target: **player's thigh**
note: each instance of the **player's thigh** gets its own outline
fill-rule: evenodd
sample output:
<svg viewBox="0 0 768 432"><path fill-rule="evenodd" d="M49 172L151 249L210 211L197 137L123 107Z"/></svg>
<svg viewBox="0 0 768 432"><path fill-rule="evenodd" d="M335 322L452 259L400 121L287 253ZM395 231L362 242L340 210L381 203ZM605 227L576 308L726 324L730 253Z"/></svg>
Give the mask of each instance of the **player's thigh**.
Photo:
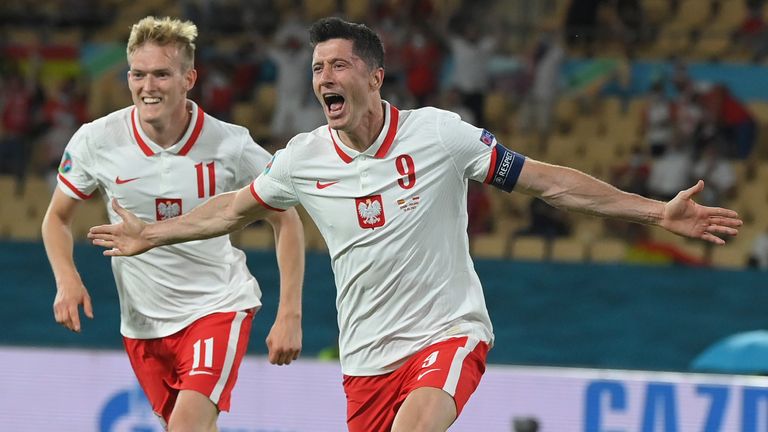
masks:
<svg viewBox="0 0 768 432"><path fill-rule="evenodd" d="M164 340L160 339L153 339L147 340L124 338L124 345L135 375L147 398L155 414L161 419L163 425L167 425L178 395L178 377L175 371L175 367Z"/></svg>
<svg viewBox="0 0 768 432"><path fill-rule="evenodd" d="M421 387L412 391L401 406L396 415L391 431L396 432L445 432L457 417L456 405L453 397L441 389L432 387Z"/></svg>
<svg viewBox="0 0 768 432"><path fill-rule="evenodd" d="M437 388L442 390L455 400L457 413L460 414L464 406L477 388L486 368L486 358L489 347L486 343L472 337L458 337L439 342L426 348L413 356L406 365L409 369L408 374L409 379L406 385L406 390L409 394L415 390L424 387Z"/></svg>
<svg viewBox="0 0 768 432"><path fill-rule="evenodd" d="M182 390L178 395L175 406L171 415L168 427L168 432L216 432L216 423L219 411L209 397L193 390Z"/></svg>
<svg viewBox="0 0 768 432"><path fill-rule="evenodd" d="M221 411L229 411L231 391L237 379L239 367L247 349L253 316L253 312L241 312L214 313L198 320L188 327L183 338L177 347L178 363L177 372L180 378L180 390L192 390L206 396Z"/></svg>

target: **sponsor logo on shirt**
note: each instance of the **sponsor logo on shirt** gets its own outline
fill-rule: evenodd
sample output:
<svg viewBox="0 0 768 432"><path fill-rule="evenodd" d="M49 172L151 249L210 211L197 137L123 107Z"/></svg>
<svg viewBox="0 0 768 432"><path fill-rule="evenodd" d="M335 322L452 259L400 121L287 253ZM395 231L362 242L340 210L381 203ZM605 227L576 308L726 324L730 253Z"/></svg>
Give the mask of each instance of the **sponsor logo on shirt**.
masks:
<svg viewBox="0 0 768 432"><path fill-rule="evenodd" d="M398 199L397 202L399 208L405 212L413 210L417 207L420 201L420 196L415 196L405 199Z"/></svg>
<svg viewBox="0 0 768 432"><path fill-rule="evenodd" d="M318 180L317 182L316 180L316 188L319 189L324 189L328 187L332 186L339 182L339 180L327 182L322 182Z"/></svg>
<svg viewBox="0 0 768 432"><path fill-rule="evenodd" d="M60 174L65 174L72 170L73 161L72 158L69 152L64 152L64 154L58 170Z"/></svg>
<svg viewBox="0 0 768 432"><path fill-rule="evenodd" d="M383 204L381 195L374 195L355 199L355 204L358 220L360 227L365 229L369 228L371 229L383 226L385 222L385 217Z"/></svg>
<svg viewBox="0 0 768 432"><path fill-rule="evenodd" d="M156 220L160 221L176 217L182 214L182 200L177 198L156 198Z"/></svg>
<svg viewBox="0 0 768 432"><path fill-rule="evenodd" d="M491 146L495 140L495 136L489 131L485 129L483 129L480 139L481 142L488 146Z"/></svg>
<svg viewBox="0 0 768 432"><path fill-rule="evenodd" d="M119 185L131 182L139 179L139 177L125 179L121 179L118 175L115 180L115 183Z"/></svg>

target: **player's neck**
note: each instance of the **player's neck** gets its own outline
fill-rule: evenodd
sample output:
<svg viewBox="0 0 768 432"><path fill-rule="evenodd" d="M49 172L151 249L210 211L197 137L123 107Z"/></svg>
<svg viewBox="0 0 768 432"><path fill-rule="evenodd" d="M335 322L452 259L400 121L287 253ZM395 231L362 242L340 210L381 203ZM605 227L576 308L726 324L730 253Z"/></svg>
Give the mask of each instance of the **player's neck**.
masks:
<svg viewBox="0 0 768 432"><path fill-rule="evenodd" d="M363 152L369 148L375 141L383 129L385 116L383 102L379 99L374 101L354 129L350 130L339 131L340 136L346 145L359 152Z"/></svg>
<svg viewBox="0 0 768 432"><path fill-rule="evenodd" d="M191 105L185 102L184 109L176 111L168 121L146 122L140 119L141 128L153 142L164 149L167 149L175 144L182 138L189 126L191 119Z"/></svg>

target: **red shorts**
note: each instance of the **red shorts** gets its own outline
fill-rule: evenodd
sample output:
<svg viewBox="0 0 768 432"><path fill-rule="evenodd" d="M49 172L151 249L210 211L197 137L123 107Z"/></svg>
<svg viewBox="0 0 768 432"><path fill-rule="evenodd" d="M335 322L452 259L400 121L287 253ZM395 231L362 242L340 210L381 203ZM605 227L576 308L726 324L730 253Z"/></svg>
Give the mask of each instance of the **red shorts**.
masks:
<svg viewBox="0 0 768 432"><path fill-rule="evenodd" d="M239 367L247 349L254 311L215 313L199 319L175 334L165 337L153 339L139 339L123 338L126 351L135 374L155 413L168 422L179 392L183 390L193 390L207 396L222 411L229 411L231 391L236 381Z"/></svg>
<svg viewBox="0 0 768 432"><path fill-rule="evenodd" d="M375 376L344 376L343 384L347 399L347 423L350 432L390 431L396 414L410 392L421 387L433 387L442 389L452 396L455 402L458 416L471 395L478 386L485 369L488 344L470 336L450 339L431 345L409 358L407 362L391 373Z"/></svg>

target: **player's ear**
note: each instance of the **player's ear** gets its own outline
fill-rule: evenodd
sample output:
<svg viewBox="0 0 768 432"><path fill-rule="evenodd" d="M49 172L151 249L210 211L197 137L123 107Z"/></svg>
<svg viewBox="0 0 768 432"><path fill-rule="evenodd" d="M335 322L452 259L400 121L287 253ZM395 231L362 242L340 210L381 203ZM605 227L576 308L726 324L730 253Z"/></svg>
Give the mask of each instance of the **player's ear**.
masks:
<svg viewBox="0 0 768 432"><path fill-rule="evenodd" d="M195 68L191 68L185 72L185 87L186 91L190 91L194 86L196 82L197 76L197 72Z"/></svg>
<svg viewBox="0 0 768 432"><path fill-rule="evenodd" d="M371 73L369 82L372 89L376 90L380 89L383 83L384 77L384 68L378 68Z"/></svg>

